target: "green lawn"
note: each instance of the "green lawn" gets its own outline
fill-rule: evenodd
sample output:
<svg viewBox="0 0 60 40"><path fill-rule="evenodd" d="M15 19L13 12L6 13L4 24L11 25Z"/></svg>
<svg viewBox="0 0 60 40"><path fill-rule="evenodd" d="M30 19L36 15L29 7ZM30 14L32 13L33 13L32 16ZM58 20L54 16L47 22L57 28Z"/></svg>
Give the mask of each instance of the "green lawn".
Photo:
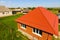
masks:
<svg viewBox="0 0 60 40"><path fill-rule="evenodd" d="M59 32L60 30L60 24L59 26Z"/></svg>
<svg viewBox="0 0 60 40"><path fill-rule="evenodd" d="M15 20L17 18L23 15L24 14L18 14L16 15L5 17L0 18L0 40L29 40L26 36L22 35L22 33L18 31L17 30L17 24Z"/></svg>

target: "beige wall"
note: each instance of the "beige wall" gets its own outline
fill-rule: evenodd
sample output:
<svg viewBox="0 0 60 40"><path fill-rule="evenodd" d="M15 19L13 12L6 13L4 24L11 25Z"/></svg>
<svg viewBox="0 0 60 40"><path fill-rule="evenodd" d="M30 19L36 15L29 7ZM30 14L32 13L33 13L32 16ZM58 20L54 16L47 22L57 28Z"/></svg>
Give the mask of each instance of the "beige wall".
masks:
<svg viewBox="0 0 60 40"><path fill-rule="evenodd" d="M0 12L0 17L8 16L12 15L12 11L8 11L10 12Z"/></svg>

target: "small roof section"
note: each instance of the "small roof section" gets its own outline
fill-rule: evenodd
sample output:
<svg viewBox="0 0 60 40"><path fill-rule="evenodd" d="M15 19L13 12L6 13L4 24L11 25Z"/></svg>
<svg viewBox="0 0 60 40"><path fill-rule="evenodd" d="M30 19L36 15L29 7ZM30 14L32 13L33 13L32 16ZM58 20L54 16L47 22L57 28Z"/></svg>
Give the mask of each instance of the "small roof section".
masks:
<svg viewBox="0 0 60 40"><path fill-rule="evenodd" d="M27 8L25 9L23 9L23 13L28 13L29 11L29 9Z"/></svg>
<svg viewBox="0 0 60 40"><path fill-rule="evenodd" d="M21 17L16 20L17 22L24 23L25 24L33 27L44 31L52 34L58 35L58 17L54 14L48 10L42 7L39 7L31 11L27 14Z"/></svg>
<svg viewBox="0 0 60 40"><path fill-rule="evenodd" d="M14 9L11 11L21 11L21 9Z"/></svg>
<svg viewBox="0 0 60 40"><path fill-rule="evenodd" d="M4 6L0 6L0 12L11 11L11 10Z"/></svg>

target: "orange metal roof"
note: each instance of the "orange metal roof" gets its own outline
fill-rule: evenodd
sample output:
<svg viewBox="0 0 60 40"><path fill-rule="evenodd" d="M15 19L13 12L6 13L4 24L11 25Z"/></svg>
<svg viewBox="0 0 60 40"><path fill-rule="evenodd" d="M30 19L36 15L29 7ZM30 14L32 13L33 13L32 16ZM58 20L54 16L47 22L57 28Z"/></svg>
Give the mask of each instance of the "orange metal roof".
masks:
<svg viewBox="0 0 60 40"><path fill-rule="evenodd" d="M48 10L42 7L39 7L31 11L27 14L21 17L16 20L17 22L24 23L25 24L33 27L47 32L53 34L58 35L58 17L54 14Z"/></svg>

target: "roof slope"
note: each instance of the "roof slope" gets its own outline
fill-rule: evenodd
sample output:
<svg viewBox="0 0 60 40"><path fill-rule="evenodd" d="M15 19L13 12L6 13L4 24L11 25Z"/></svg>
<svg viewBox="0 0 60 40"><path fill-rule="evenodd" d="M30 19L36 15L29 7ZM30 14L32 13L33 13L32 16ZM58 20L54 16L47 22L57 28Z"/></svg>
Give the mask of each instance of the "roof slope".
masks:
<svg viewBox="0 0 60 40"><path fill-rule="evenodd" d="M0 12L8 11L12 11L11 10L4 6L0 6Z"/></svg>
<svg viewBox="0 0 60 40"><path fill-rule="evenodd" d="M53 34L58 35L58 17L46 9L42 7L39 7L37 8L25 15L21 17L16 20L18 22L20 22L33 27L47 32Z"/></svg>

